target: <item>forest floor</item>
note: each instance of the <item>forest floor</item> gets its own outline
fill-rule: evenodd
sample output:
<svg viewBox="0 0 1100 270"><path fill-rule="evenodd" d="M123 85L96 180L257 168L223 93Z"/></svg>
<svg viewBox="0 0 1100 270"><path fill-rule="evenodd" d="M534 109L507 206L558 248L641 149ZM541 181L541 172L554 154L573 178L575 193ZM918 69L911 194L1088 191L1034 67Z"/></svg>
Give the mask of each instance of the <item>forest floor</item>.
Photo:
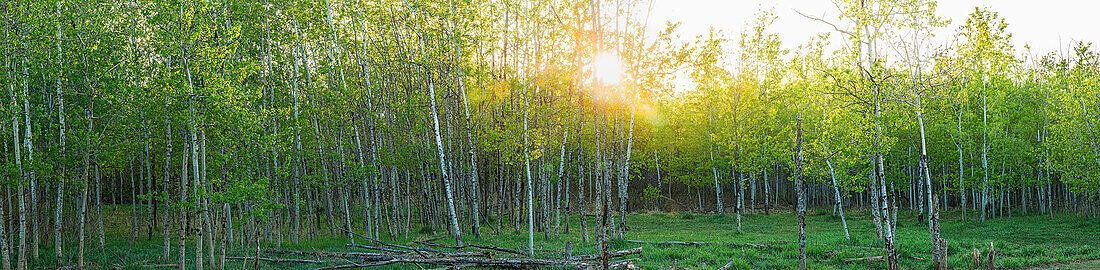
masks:
<svg viewBox="0 0 1100 270"><path fill-rule="evenodd" d="M673 265L690 269L715 269L733 260L732 269L794 269L798 263L796 215L788 211L773 211L771 215L749 214L743 217L742 225L743 233L737 233L735 215L670 214L638 212L628 217L627 240L656 241L692 241L729 242L772 245L778 249L716 245L685 246L658 244L637 244L619 240L612 243L612 249L644 248L643 253L625 258L637 258L636 264L644 269L667 269ZM946 213L941 225L942 237L947 239L949 248L949 266L953 269L967 269L973 265L973 251L978 248L984 255L992 242L996 251L996 267L1008 269L1094 269L1100 267L1100 223L1094 219L1064 215L1051 219L1033 214L1021 217L1018 212L1011 217L992 219L983 223L974 221L975 215L971 212L968 223L961 221L958 211ZM846 259L883 255L878 251L855 247L881 247L868 212L850 211L847 218L852 240L845 240L839 218L832 215L830 209L817 209L807 213L808 264L811 269L884 269L885 262L869 261L845 262ZM109 214L105 220L107 239L105 249L96 249L99 241L93 232L88 237L89 260L98 266L125 269L149 269L158 264L171 264L178 261L177 236L172 236L172 260L160 261L162 238L155 234L152 241L130 236L128 210L105 210ZM912 213L902 210L898 217L897 233L899 262L903 269L930 269L930 255L928 227ZM570 232L559 237L538 233L535 237L535 248L548 254L563 250L567 242L572 242L574 255L596 253L598 245L594 242L598 224L590 216L588 223L589 233L593 242L585 243L581 239L579 219L573 215L570 224ZM482 238L476 239L467 233L464 238L468 242L520 250L526 249L527 233L515 231L507 222L500 235L494 233L493 223L482 226ZM344 246L347 238L326 236L303 242L297 245L285 242L281 250L312 251L371 251ZM407 238L400 234L396 239L382 238L386 242L409 245L412 241L432 239L444 233L415 225ZM32 261L32 269L58 267L51 248L42 248L41 261ZM310 269L326 265L261 262L261 269ZM188 269L194 266L194 240L188 239ZM390 265L381 269L424 269L432 266ZM76 242L69 241L65 246L70 259L76 251ZM252 256L251 250L246 253L239 247L228 256ZM241 269L242 261L228 261L227 269ZM297 258L292 256L265 254L264 257ZM436 242L454 244L454 240L448 238ZM328 265L346 264L346 262L334 262ZM363 240L357 239L356 243L364 244ZM562 255L544 255L549 258Z"/></svg>

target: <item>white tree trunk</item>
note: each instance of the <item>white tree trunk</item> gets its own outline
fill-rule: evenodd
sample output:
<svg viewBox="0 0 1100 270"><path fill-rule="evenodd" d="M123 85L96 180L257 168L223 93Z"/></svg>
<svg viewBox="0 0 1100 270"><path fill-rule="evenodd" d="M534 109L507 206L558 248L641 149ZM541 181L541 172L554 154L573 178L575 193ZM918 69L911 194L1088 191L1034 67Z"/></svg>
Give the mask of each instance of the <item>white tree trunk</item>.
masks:
<svg viewBox="0 0 1100 270"><path fill-rule="evenodd" d="M530 108L527 97L527 89L525 85L523 90L524 100L524 126L523 130L524 134L524 141L522 150L524 154L525 173L527 181L527 202L528 224L528 254L533 256L534 252L533 247L534 220L533 213L533 193L530 163L530 159L527 147L529 143L528 132L528 116Z"/></svg>
<svg viewBox="0 0 1100 270"><path fill-rule="evenodd" d="M843 210L842 198L838 187L834 169L831 162L831 158L826 158L826 163L829 170L831 180L834 193L835 205L840 217L844 231L846 239L850 241L850 235Z"/></svg>

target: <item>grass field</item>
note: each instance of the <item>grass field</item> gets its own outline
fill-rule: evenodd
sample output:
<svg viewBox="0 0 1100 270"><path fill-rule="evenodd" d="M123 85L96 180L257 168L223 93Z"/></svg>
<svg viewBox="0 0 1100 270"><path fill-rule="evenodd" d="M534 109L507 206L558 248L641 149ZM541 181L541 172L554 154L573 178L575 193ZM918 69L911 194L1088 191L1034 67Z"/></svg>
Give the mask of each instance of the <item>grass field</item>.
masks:
<svg viewBox="0 0 1100 270"><path fill-rule="evenodd" d="M780 248L776 249L743 248L720 245L694 246L645 245L616 241L611 245L615 250L644 246L643 254L631 256L638 259L637 265L645 269L665 269L673 265L693 269L714 269L734 260L733 269L797 269L798 259L797 243L784 242L797 240L796 216L789 212L774 212L770 215L750 214L743 218L743 233L736 233L735 216L655 213L640 212L628 217L628 240L661 241L716 241L767 244ZM947 213L941 226L943 237L948 240L950 268L967 269L973 264L972 253L975 248L984 253L992 242L997 253L996 265L1000 268L1087 269L1100 267L1100 224L1093 219L1076 217L1061 217L1051 220L1043 216L1031 216L993 219L984 223L960 221L958 212ZM882 247L867 212L852 211L848 218L852 239L846 241L838 219L825 208L807 213L808 263L811 269L884 269L884 262L859 262L845 263L844 259L881 255L875 251L843 246ZM128 221L125 210L114 210L106 221L108 234L106 249L95 249L97 241L93 233L89 238L89 260L101 267L128 269L145 269L149 264L174 263L178 258L176 236L172 237L173 259L168 262L159 261L162 240L155 236L153 241L145 241L144 237L133 238L128 235ZM910 213L902 211L899 215L897 243L902 269L930 269L929 228ZM572 242L575 254L596 253L597 243L583 243L579 233L580 223L574 215L570 233L546 240L543 234L536 234L535 247L539 250L563 250L567 242ZM525 250L527 239L526 232L514 232L507 223L501 235L492 234L492 227L483 227L484 233L480 240L466 236L468 242ZM365 251L343 246L347 239L328 236L297 244L283 243L283 250L318 251ZM33 268L47 268L59 265L53 258L52 248L43 249L41 261L33 262ZM308 269L320 266L315 264L262 263L260 267L274 269ZM434 237L413 231L407 240L402 235L391 242L404 244ZM188 265L193 266L194 252L193 241L188 241ZM226 268L237 269L244 267L240 261L229 261ZM394 265L382 269L420 269L409 265ZM590 217L589 224L590 233L594 240L596 224ZM229 256L251 256L238 249ZM66 246L67 252L76 252L75 243ZM454 243L450 238L440 243Z"/></svg>

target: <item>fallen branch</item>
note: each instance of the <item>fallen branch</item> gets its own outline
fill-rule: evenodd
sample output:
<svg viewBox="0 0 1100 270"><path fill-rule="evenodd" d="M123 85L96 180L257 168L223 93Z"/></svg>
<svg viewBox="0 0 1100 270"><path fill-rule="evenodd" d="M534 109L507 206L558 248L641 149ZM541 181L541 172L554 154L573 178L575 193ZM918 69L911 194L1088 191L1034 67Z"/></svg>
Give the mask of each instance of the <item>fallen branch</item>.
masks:
<svg viewBox="0 0 1100 270"><path fill-rule="evenodd" d="M454 265L452 266L446 266L438 268L430 269L428 270L451 270L464 268L474 266L476 265Z"/></svg>
<svg viewBox="0 0 1100 270"><path fill-rule="evenodd" d="M369 267L386 265L391 264L397 262L394 260L385 261L381 262L364 264L349 264L334 266L315 268L315 270L326 270L339 269L362 268Z"/></svg>
<svg viewBox="0 0 1100 270"><path fill-rule="evenodd" d="M366 261L384 261L396 258L395 254L379 253L353 252L317 252L295 251L278 250L274 249L269 249L264 251L265 253L280 254L306 256L336 258L361 260Z"/></svg>
<svg viewBox="0 0 1100 270"><path fill-rule="evenodd" d="M878 256L871 256L867 257L855 258L845 259L845 262L866 261L884 261L884 256L880 255ZM918 260L923 260L925 259L913 256L905 256L908 258Z"/></svg>
<svg viewBox="0 0 1100 270"><path fill-rule="evenodd" d="M672 202L676 204L685 209L693 209L667 196L661 195L660 197Z"/></svg>
<svg viewBox="0 0 1100 270"><path fill-rule="evenodd" d="M366 249L382 251L386 252L403 253L402 251L398 250L379 247L368 246L355 244L345 244L345 246L361 248Z"/></svg>
<svg viewBox="0 0 1100 270"><path fill-rule="evenodd" d="M81 268L80 265L76 264L77 265L72 265L64 266L56 268L56 269L60 270L69 269L77 269L92 268L90 269L98 268L99 266L93 262L88 262L87 264L86 262L84 268Z"/></svg>
<svg viewBox="0 0 1100 270"><path fill-rule="evenodd" d="M645 244L654 244L677 245L691 246L706 245L719 245L740 246L744 246L767 249L777 249L779 248L771 245L761 244L744 243L726 242L701 242L693 241L689 242L677 241L666 241L656 242L648 241L626 240L630 243Z"/></svg>
<svg viewBox="0 0 1100 270"><path fill-rule="evenodd" d="M734 261L734 259L731 259L728 263L717 269L720 270L727 270L731 268Z"/></svg>
<svg viewBox="0 0 1100 270"><path fill-rule="evenodd" d="M609 257L612 258L642 253L643 248L641 247L634 248L625 250L620 250L614 251L609 253ZM587 255L581 255L569 257L568 256L567 260L576 260L580 261L601 259L602 254L589 254Z"/></svg>
<svg viewBox="0 0 1100 270"><path fill-rule="evenodd" d="M571 266L575 268L595 267L595 263L557 260L535 259L501 258L481 258L445 257L443 258L396 258L384 261L371 263L358 263L335 266L317 268L314 270L322 270L341 269L358 268L378 266L399 263L407 263L437 265L448 266L471 265L478 267L489 268L529 269L559 266Z"/></svg>
<svg viewBox="0 0 1100 270"><path fill-rule="evenodd" d="M300 259L291 259L271 258L267 258L261 257L257 259L261 261L279 263L310 263L317 264L328 263L325 261L312 260ZM224 259L231 260L242 260L249 261L256 260L256 257L227 257Z"/></svg>
<svg viewBox="0 0 1100 270"><path fill-rule="evenodd" d="M525 252L504 248L484 245L476 244L467 244L456 246L445 245L441 244L428 242L424 241L417 241L413 243L415 243L427 246L455 249L461 249L465 248L470 247L487 250L491 250L509 253L518 255L523 256L527 256L529 255Z"/></svg>
<svg viewBox="0 0 1100 270"><path fill-rule="evenodd" d="M147 268L151 268L170 267L178 267L178 264L143 264L145 265L141 265L141 267Z"/></svg>
<svg viewBox="0 0 1100 270"><path fill-rule="evenodd" d="M860 261L885 261L883 256L871 256L869 257L854 258L846 259L845 260L846 263Z"/></svg>
<svg viewBox="0 0 1100 270"><path fill-rule="evenodd" d="M447 237L449 235L444 235L430 239L422 241L420 242L433 242L439 240L440 240Z"/></svg>
<svg viewBox="0 0 1100 270"><path fill-rule="evenodd" d="M416 248L410 247L394 244L387 243L377 239L367 236L350 231L340 227L334 227L340 230L371 241L375 242L381 245L390 247L406 249L414 251L425 251L429 252L440 253L439 251L431 249L421 248Z"/></svg>

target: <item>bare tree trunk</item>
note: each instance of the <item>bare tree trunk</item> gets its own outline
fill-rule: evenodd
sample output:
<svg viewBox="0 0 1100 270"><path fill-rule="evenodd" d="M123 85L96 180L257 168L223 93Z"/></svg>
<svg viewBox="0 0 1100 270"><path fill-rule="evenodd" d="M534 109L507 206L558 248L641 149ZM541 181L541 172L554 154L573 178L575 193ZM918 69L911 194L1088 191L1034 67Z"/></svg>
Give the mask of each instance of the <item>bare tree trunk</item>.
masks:
<svg viewBox="0 0 1100 270"><path fill-rule="evenodd" d="M18 205L18 254L17 269L22 270L27 269L27 242L28 226L27 221L30 214L27 208L25 185L22 181L16 183L17 187ZM23 116L26 116L26 111L21 110L17 99L17 95L14 91L14 82L9 85L9 92L12 97L12 136L15 155L16 168L21 177L24 181L30 178L28 171L34 170L31 168L24 168L23 163L24 158L21 151L26 145L20 146L20 126L19 112L23 111ZM24 88L23 94L24 100L26 95L26 91ZM15 73L14 68L10 72ZM32 151L28 148L28 152Z"/></svg>
<svg viewBox="0 0 1100 270"><path fill-rule="evenodd" d="M762 168L764 187L764 207L765 215L770 215L770 187L769 185L768 170L766 165L763 170Z"/></svg>
<svg viewBox="0 0 1100 270"><path fill-rule="evenodd" d="M723 207L721 192L721 188L719 184L718 173L714 159L714 152L715 150L713 144L713 139L709 139L711 142L711 146L710 157L712 173L713 177L716 196L717 213L720 215L724 214ZM709 138L712 136L707 136Z"/></svg>
<svg viewBox="0 0 1100 270"><path fill-rule="evenodd" d="M933 267L939 270L943 270L947 269L946 258L946 244L944 240L940 238L939 213L938 203L933 203L930 209L930 234L932 242L933 255ZM938 196L932 199L938 202Z"/></svg>
<svg viewBox="0 0 1100 270"><path fill-rule="evenodd" d="M628 188L630 169L630 159L632 148L635 115L635 111L632 107L631 112L631 120L628 132L627 148L623 160L623 164L620 170L619 185L619 209L620 214L619 225L619 232L618 236L621 240L625 238L626 225L625 222L627 210L628 198Z"/></svg>
<svg viewBox="0 0 1100 270"><path fill-rule="evenodd" d="M78 265L81 269L85 267L86 228L87 213L89 175L92 161L90 155L92 151L92 145L91 138L85 138L85 147L83 155L84 167L84 171L82 175L81 198L81 203L78 230L79 228L78 237L79 240ZM86 124L85 134L90 134L93 129L93 119L92 114L94 107L94 92L89 102L89 106L85 111L85 117L88 123Z"/></svg>
<svg viewBox="0 0 1100 270"><path fill-rule="evenodd" d="M798 235L799 247L799 269L807 269L806 260L806 244L805 227L806 195L803 188L802 175L802 119L800 113L796 115L796 139L796 146L794 150L794 183L798 199L797 211L799 231Z"/></svg>
<svg viewBox="0 0 1100 270"><path fill-rule="evenodd" d="M102 207L102 185L103 181L102 176L100 173L100 167L97 163L95 167L96 192L95 197L97 219L98 239L99 248L102 249L105 247L105 242Z"/></svg>
<svg viewBox="0 0 1100 270"><path fill-rule="evenodd" d="M165 204L165 208L163 212L162 224L163 228L162 232L163 242L163 251L161 255L161 261L168 261L170 257L171 248L169 228L171 223L168 219L170 211L168 205L170 194L168 194L172 153L172 136L171 123L168 114L164 114L165 126L165 145L166 149L164 157L165 157L163 182L162 187L165 193L161 198Z"/></svg>
<svg viewBox="0 0 1100 270"><path fill-rule="evenodd" d="M464 74L462 65L457 65L457 76L458 90L461 94L462 98L467 139L467 146L469 161L471 188L470 192L472 223L472 227L475 238L480 238L480 192L478 166L476 139L472 131L473 127L470 118L469 106L464 85ZM456 48L457 59L461 62L462 54L461 44L458 39L458 36L452 34Z"/></svg>
<svg viewBox="0 0 1100 270"><path fill-rule="evenodd" d="M578 151L579 155L578 164L579 162L578 171L579 176L578 179L578 213L580 223L581 221L582 237L584 243L589 243L589 231L587 225L587 221L586 212L587 208L585 190L586 185L584 180L588 177L585 174L586 161L584 162L584 157L583 143L580 138L580 134L579 132L583 130L583 120L578 125ZM591 171L590 176L595 174L594 170ZM578 114L580 114L580 110L578 108Z"/></svg>
<svg viewBox="0 0 1100 270"><path fill-rule="evenodd" d="M0 206L0 261L2 261L2 270L11 270L11 260L10 256L11 250L8 239L10 238L6 229L6 224L8 223L6 211L4 206Z"/></svg>
<svg viewBox="0 0 1100 270"><path fill-rule="evenodd" d="M559 167L556 187L557 187L555 203L555 212L554 216L555 220L554 231L555 237L559 236L561 219L561 203L563 194L562 187L562 175L565 169L566 155L565 155L568 136L569 134L568 129L564 129L562 138L559 162ZM564 197L568 198L568 190L566 188ZM566 211L566 222L568 219L568 211Z"/></svg>
<svg viewBox="0 0 1100 270"><path fill-rule="evenodd" d="M527 202L528 224L528 254L532 256L534 255L533 242L534 226L533 205L533 182L531 176L530 159L527 148L529 143L528 124L528 116L530 108L527 96L527 88L525 84L524 90L524 126L523 130L524 134L524 141L522 150L524 154L525 173L527 181Z"/></svg>
<svg viewBox="0 0 1100 270"><path fill-rule="evenodd" d="M189 229L188 218L189 210L184 205L190 202L190 196L188 188L188 182L191 181L188 172L189 170L188 157L191 147L195 147L185 138L181 138L184 147L181 152L181 172L179 192L179 219L177 223L179 257L178 270L186 270L186 237Z"/></svg>
<svg viewBox="0 0 1100 270"><path fill-rule="evenodd" d="M839 191L835 174L834 169L831 162L831 158L826 158L826 163L829 169L830 176L834 193L835 203L835 207L839 214L845 234L846 240L851 240L843 209L842 198Z"/></svg>
<svg viewBox="0 0 1100 270"><path fill-rule="evenodd" d="M986 219L987 211L987 206L989 203L989 195L988 176L989 172L988 163L988 152L989 148L987 127L987 111L986 100L984 96L984 91L983 91L982 102L983 124L983 141L981 158L983 173L981 211L981 220L983 223ZM984 80L983 82L983 88L984 90Z"/></svg>
<svg viewBox="0 0 1100 270"><path fill-rule="evenodd" d="M957 144L958 158L958 190L960 198L960 202L962 221L965 222L967 214L967 198L966 193L967 193L963 175L964 174L963 159L963 155L962 140L960 137ZM958 116L957 130L961 135L961 111Z"/></svg>
<svg viewBox="0 0 1100 270"><path fill-rule="evenodd" d="M59 174L54 213L54 226L53 230L54 238L54 250L56 259L60 265L64 262L64 254L62 246L62 238L61 234L62 220L62 213L64 209L63 193L65 189L67 175L66 166L57 163ZM59 135L58 140L60 148L60 160L63 162L67 156L66 138L65 101L61 83L62 73L58 72L55 83L57 100L58 111ZM59 68L63 66L61 54L61 43L63 39L62 31L63 23L57 23L57 48L58 60L57 64ZM57 16L61 17L61 1L57 1ZM0 232L4 229L0 227ZM4 259L7 260L6 254ZM9 269L5 266L5 270Z"/></svg>
<svg viewBox="0 0 1100 270"><path fill-rule="evenodd" d="M446 199L449 223L451 233L456 239L459 245L462 245L461 234L461 229L458 225L454 202L454 198L446 164L445 153L443 149L439 125L439 120L436 108L434 81L433 83L429 77L429 93L432 106L432 114L435 131L435 140L439 155L439 161L445 193Z"/></svg>
<svg viewBox="0 0 1100 270"><path fill-rule="evenodd" d="M875 134L875 162L877 177L879 182L880 196L880 214L882 215L885 244L887 255L887 263L888 269L893 270L898 269L897 260L897 256L894 245L894 224L896 224L896 208L892 214L889 208L891 195L890 197L887 191L887 183L885 175L884 158L882 152L883 131L879 121L882 116L882 109L880 105L876 103L875 108L875 118L874 122ZM895 215L891 221L891 214Z"/></svg>

